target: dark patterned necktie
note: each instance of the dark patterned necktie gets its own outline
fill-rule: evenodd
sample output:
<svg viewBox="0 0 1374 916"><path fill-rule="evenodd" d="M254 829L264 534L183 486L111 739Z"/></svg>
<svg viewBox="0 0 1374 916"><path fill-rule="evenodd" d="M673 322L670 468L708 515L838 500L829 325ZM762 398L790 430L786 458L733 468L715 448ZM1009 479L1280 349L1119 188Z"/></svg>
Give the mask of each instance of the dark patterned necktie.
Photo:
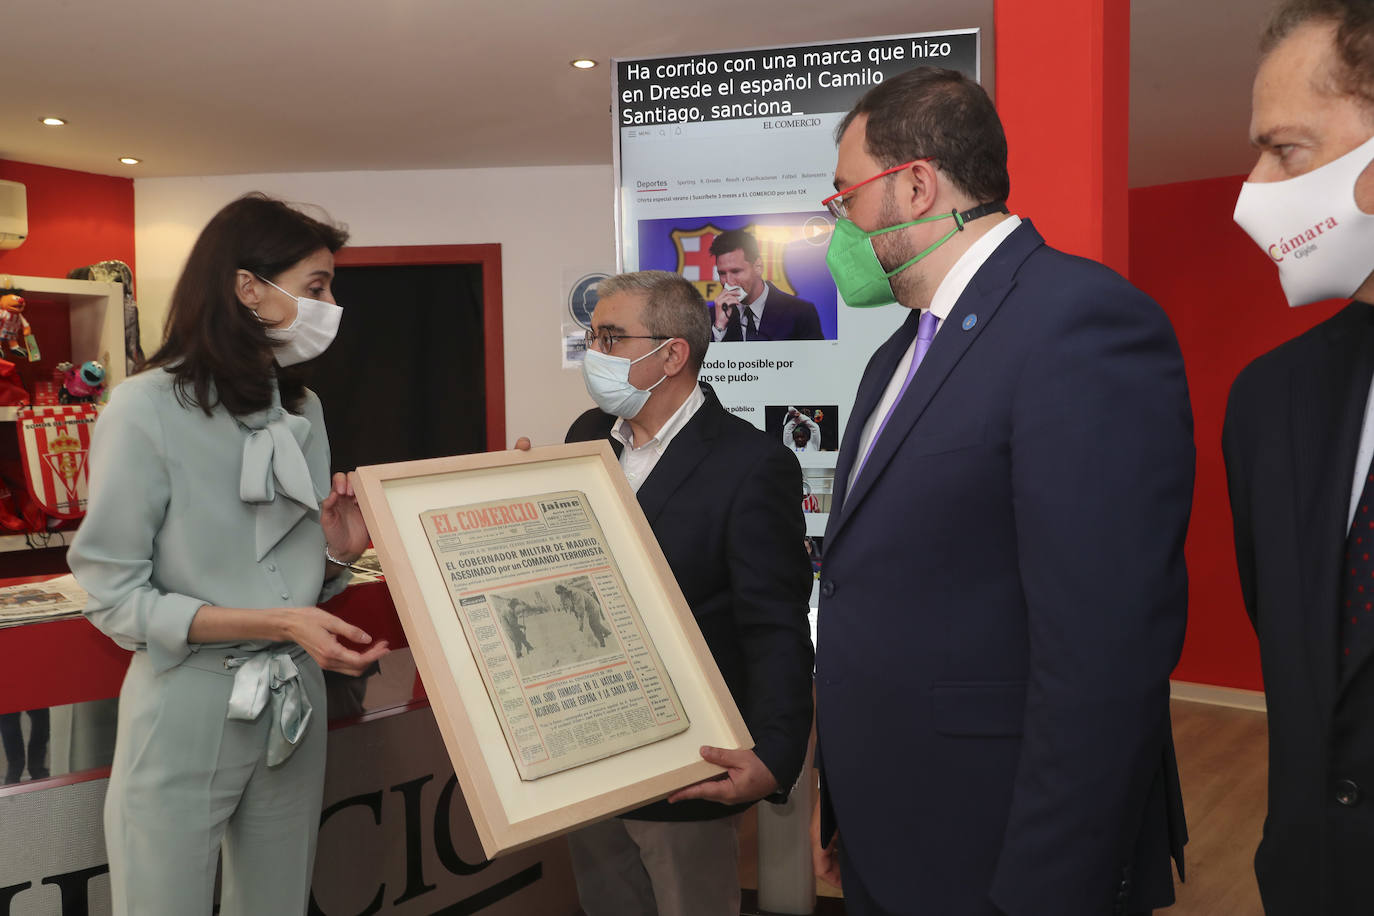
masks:
<svg viewBox="0 0 1374 916"><path fill-rule="evenodd" d="M744 310L745 320L745 329L746 331L745 340L754 340L757 335L757 331L754 314L751 308L745 306Z"/></svg>
<svg viewBox="0 0 1374 916"><path fill-rule="evenodd" d="M1349 673L1348 665L1366 657L1368 648L1374 643L1374 560L1370 560L1374 553L1374 514L1371 510L1371 504L1374 500L1374 468L1366 470L1366 480L1356 508L1355 516L1347 538L1344 569L1340 635L1342 677Z"/></svg>

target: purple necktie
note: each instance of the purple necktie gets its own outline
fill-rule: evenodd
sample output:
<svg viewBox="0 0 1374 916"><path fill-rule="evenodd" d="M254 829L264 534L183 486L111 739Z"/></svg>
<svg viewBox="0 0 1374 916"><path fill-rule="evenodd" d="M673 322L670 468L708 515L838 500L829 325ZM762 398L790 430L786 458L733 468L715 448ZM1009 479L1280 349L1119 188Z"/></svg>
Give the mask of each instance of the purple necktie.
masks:
<svg viewBox="0 0 1374 916"><path fill-rule="evenodd" d="M889 410L875 430L868 447L854 474L853 480L857 480L888 422L896 410L911 383L918 368L931 345L940 319L927 309L921 313L918 323L917 335L912 360L904 382Z"/></svg>

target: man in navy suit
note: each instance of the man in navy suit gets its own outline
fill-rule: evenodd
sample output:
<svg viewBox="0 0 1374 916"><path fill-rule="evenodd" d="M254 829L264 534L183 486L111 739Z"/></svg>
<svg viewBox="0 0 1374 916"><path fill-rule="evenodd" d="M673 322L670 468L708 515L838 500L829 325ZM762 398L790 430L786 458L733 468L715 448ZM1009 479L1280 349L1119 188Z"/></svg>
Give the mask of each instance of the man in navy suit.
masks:
<svg viewBox="0 0 1374 916"><path fill-rule="evenodd" d="M1268 812L1254 865L1265 910L1270 916L1369 913L1374 906L1374 679L1374 509L1374 398L1374 218L1374 102L1374 12L1368 0L1304 0L1282 4L1266 32L1254 88L1250 135L1260 155L1236 205L1235 219L1273 259L1290 306L1340 298L1355 300L1316 327L1255 360L1233 383L1226 413L1223 442L1242 594L1259 639L1269 727Z"/></svg>
<svg viewBox="0 0 1374 916"><path fill-rule="evenodd" d="M874 354L864 372L839 454L822 571L816 678L821 794L816 827L818 872L842 882L850 914L1077 916L1146 912L1173 902L1171 854L1180 861L1184 833L1169 719L1169 676L1182 650L1187 600L1184 542L1192 495L1194 450L1184 367L1173 330L1160 308L1110 269L1049 248L1029 222L1007 214L1006 137L982 87L953 71L919 67L868 91L840 125L834 196L826 201L837 219L827 261L848 306L896 302L910 311L904 323Z"/></svg>
<svg viewBox="0 0 1374 916"><path fill-rule="evenodd" d="M723 287L711 310L713 341L732 341L818 340L823 338L818 311L813 303L783 292L772 283L763 279L762 260L756 239L745 230L735 229L724 232L714 238L709 250L715 259L716 273Z"/></svg>

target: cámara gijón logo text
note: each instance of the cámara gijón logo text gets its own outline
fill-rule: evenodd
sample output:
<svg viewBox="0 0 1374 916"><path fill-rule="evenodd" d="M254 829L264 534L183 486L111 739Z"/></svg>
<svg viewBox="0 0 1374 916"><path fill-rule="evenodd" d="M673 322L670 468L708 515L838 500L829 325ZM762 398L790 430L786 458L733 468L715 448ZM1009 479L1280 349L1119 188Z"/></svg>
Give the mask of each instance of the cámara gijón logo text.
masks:
<svg viewBox="0 0 1374 916"><path fill-rule="evenodd" d="M1267 248L1268 253L1275 262L1281 262L1288 254L1296 252L1295 257L1301 257L1309 253L1316 246L1311 244L1326 231L1337 228L1339 224L1335 217L1330 217L1320 220L1311 227L1290 237L1283 238Z"/></svg>

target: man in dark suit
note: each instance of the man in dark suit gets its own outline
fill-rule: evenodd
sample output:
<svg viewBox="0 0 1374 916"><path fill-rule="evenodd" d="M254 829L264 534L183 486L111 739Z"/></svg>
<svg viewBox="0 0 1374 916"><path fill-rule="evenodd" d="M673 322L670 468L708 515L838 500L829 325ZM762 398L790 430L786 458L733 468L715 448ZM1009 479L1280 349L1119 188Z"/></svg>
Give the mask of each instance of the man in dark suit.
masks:
<svg viewBox="0 0 1374 916"><path fill-rule="evenodd" d="M709 250L715 259L716 273L723 287L711 310L712 340L719 341L819 340L823 338L818 311L813 303L783 292L772 283L764 280L761 256L756 239L745 230L735 229L724 232L714 238Z"/></svg>
<svg viewBox="0 0 1374 916"><path fill-rule="evenodd" d="M1253 94L1251 137L1260 154L1236 207L1236 221L1274 258L1290 306L1334 298L1356 300L1328 320L1256 360L1239 375L1230 392L1223 441L1243 598L1259 638L1269 724L1268 814L1254 864L1264 906L1270 916L1374 912L1374 665L1369 664L1374 644L1374 469L1374 422L1370 392L1374 369L1374 262L1374 171L1365 171L1374 158L1374 11L1366 0L1305 0L1280 7L1267 32Z"/></svg>
<svg viewBox="0 0 1374 916"><path fill-rule="evenodd" d="M1172 327L1156 304L1105 266L1048 248L1030 223L1007 214L1006 142L996 111L981 87L954 71L919 67L869 90L840 125L834 196L826 201L838 219L827 258L840 293L851 306L896 301L911 313L865 368L839 454L822 571L816 681L822 798L817 813L817 871L842 880L849 914L1096 916L1147 911L1173 902L1170 851L1181 861L1182 813L1172 750L1168 679L1181 651L1188 597L1183 549L1192 493L1194 446L1183 362Z"/></svg>
<svg viewBox="0 0 1374 916"><path fill-rule="evenodd" d="M581 903L588 916L656 913L737 916L739 909L737 814L762 797L784 800L801 769L811 727L812 648L807 614L812 578L800 505L801 472L795 456L772 436L725 411L710 386L696 381L710 335L705 303L691 283L669 272L647 271L602 280L589 334L584 378L598 406L573 422L566 441L608 440L618 454L629 481L755 741L753 750L702 749L702 757L727 769L726 778L689 787L656 804L576 832L569 837Z"/></svg>

